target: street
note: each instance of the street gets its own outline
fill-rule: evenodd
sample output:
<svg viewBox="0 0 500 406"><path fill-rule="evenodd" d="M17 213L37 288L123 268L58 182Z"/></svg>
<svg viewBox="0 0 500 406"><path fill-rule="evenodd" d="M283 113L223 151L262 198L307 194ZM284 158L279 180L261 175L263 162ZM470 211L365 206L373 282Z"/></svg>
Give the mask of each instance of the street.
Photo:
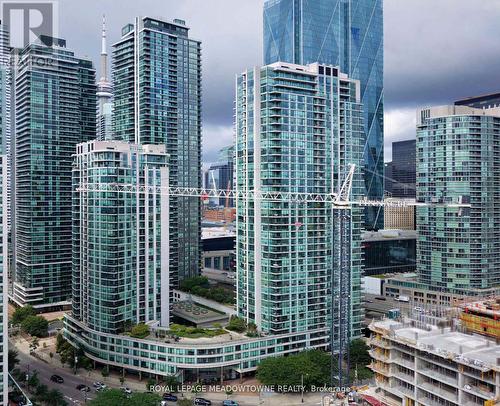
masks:
<svg viewBox="0 0 500 406"><path fill-rule="evenodd" d="M47 385L50 389L54 388L60 390L64 395L69 404L84 404L85 393L75 389L78 384L84 384L90 387L92 391L87 394L89 400L95 397L95 391L85 371L79 370L80 375L74 375L70 368L62 368L55 365L48 364L30 355L26 354L9 341L10 348L16 348L20 362L18 368L23 372L29 369L30 376L36 369L39 378L41 382ZM60 384L51 381L50 378L54 373L64 378L64 383ZM113 386L111 383L109 386Z"/></svg>

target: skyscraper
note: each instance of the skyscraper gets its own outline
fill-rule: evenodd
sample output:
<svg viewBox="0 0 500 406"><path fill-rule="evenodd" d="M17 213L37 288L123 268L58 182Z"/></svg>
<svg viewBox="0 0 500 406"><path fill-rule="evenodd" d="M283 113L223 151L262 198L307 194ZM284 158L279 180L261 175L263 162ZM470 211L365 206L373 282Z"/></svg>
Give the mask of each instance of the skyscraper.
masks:
<svg viewBox="0 0 500 406"><path fill-rule="evenodd" d="M139 144L164 144L169 155L170 181L171 186L201 188L201 43L188 37L189 30L181 19L168 22L146 17L136 19L134 24L129 24L122 29L122 38L114 46L114 64L113 68L114 88L114 111L113 118L115 138ZM201 266L201 198L172 197L170 211L171 243L170 251L171 271L175 285L181 280L198 274Z"/></svg>
<svg viewBox="0 0 500 406"><path fill-rule="evenodd" d="M459 294L471 294L479 290L500 286L500 209L498 203L500 199L500 150L498 146L500 127L500 108L479 109L463 106L445 106L422 109L417 115L417 202L434 204L429 207L417 207L417 228L418 232L417 251L417 268L421 281L432 288L450 291ZM443 207L438 204L459 204L470 204L472 207Z"/></svg>
<svg viewBox="0 0 500 406"><path fill-rule="evenodd" d="M383 84L383 0L267 0L264 7L264 63L268 64L280 61L299 64L320 63L337 66L351 78L359 80L361 85L361 98L364 108L365 129L367 136L364 148L365 174L365 184L368 197L374 200L382 200L384 189L383 118L384 113ZM383 224L383 211L378 208L367 208L365 222L367 228L380 228Z"/></svg>
<svg viewBox="0 0 500 406"><path fill-rule="evenodd" d="M353 183L352 200L360 199L364 192L361 172L364 141L363 116L360 94L359 81L350 79L336 68L316 64L305 66L282 63L277 63L247 71L237 77L236 114L236 185L238 193L278 192L285 193L316 193L324 195L337 192L347 172L349 164L356 164L358 169ZM260 330L269 334L279 334L328 328L331 320L336 324L339 310L331 301L338 300L338 279L341 266L336 262L342 252L349 263L351 289L349 293L352 307L348 312L351 325L351 336L360 336L362 316L360 282L362 261L361 242L362 209L352 208L351 232L348 241L339 240L340 231L335 226L335 210L327 202L263 201L249 197L237 202L237 307L239 315L249 322L255 323Z"/></svg>
<svg viewBox="0 0 500 406"><path fill-rule="evenodd" d="M218 161L215 163L211 164L205 175L205 188L210 189L227 190L234 190L234 146L229 147L226 147L220 150ZM210 206L225 206L226 204L230 207L234 207L234 200L229 198L228 199L222 198L211 198L209 202Z"/></svg>
<svg viewBox="0 0 500 406"><path fill-rule="evenodd" d="M42 36L40 43L32 44L19 51L15 68L15 180L16 184L15 205L15 265L14 300L20 305L31 304L35 306L53 307L68 304L71 299L71 265L72 259L71 236L72 211L71 202L71 177L72 159L77 143L96 138L96 97L95 72L91 61L78 58L67 48L64 40Z"/></svg>
<svg viewBox="0 0 500 406"><path fill-rule="evenodd" d="M399 198L416 198L416 140L405 140L407 141L392 142L392 197Z"/></svg>
<svg viewBox="0 0 500 406"><path fill-rule="evenodd" d="M169 317L169 218L168 214L169 198L167 194L156 191L156 187L168 187L168 177L167 156L164 145L138 145L117 141L93 141L78 145L73 170L73 284L72 315L92 330L110 334L120 334L135 324L156 321L168 327ZM155 191L140 193L110 192L99 188L110 184L124 186L153 186ZM82 187L98 188L97 190L81 190Z"/></svg>
<svg viewBox="0 0 500 406"><path fill-rule="evenodd" d="M3 406L8 404L8 311L8 246L7 241L8 237L7 196L7 174L7 161L5 155L0 155L0 251L0 404Z"/></svg>
<svg viewBox="0 0 500 406"><path fill-rule="evenodd" d="M113 109L112 96L112 85L108 78L108 70L107 37L105 21L105 17L103 16L102 38L101 49L101 63L100 67L101 73L101 77L97 85L97 98L98 102L97 111L97 139L102 140L110 140L113 138L112 131L112 113Z"/></svg>

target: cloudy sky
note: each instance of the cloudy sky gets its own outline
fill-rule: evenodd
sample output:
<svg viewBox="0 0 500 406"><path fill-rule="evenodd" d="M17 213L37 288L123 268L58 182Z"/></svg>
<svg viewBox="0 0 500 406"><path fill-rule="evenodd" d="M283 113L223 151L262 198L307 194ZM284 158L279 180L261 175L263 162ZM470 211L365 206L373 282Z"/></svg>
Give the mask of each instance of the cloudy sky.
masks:
<svg viewBox="0 0 500 406"><path fill-rule="evenodd" d="M385 127L386 161L391 160L391 142L415 137L415 109L420 106L449 103L455 99L485 93L500 91L500 0L385 0ZM232 143L232 121L235 74L262 63L262 7L265 0L60 0L60 36L67 39L68 46L79 54L90 57L98 63L100 47L100 29L102 14L106 14L110 43L119 39L121 27L138 15L149 15L170 20L176 18L185 19L191 30L191 36L203 42L203 73L204 101L203 106L204 128L203 132L204 162L211 162L216 159L218 149Z"/></svg>

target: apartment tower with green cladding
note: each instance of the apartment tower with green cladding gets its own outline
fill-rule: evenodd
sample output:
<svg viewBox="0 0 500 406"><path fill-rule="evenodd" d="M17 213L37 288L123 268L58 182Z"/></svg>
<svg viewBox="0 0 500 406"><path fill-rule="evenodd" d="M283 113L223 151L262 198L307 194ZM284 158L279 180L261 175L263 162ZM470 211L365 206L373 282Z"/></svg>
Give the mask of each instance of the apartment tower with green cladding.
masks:
<svg viewBox="0 0 500 406"><path fill-rule="evenodd" d="M417 116L417 203L427 203L431 206L417 208L417 268L421 282L436 290L450 291L458 294L475 295L500 285L500 108L480 109L464 106L445 106L421 109ZM450 207L450 205L467 204L471 207Z"/></svg>
<svg viewBox="0 0 500 406"><path fill-rule="evenodd" d="M127 24L122 31L122 37L113 47L114 112L113 117L114 139L140 144L155 144L164 145L169 156L170 183L172 187L201 188L201 43L188 37L189 30L181 19L168 22L146 17L135 19L134 24ZM172 196L170 210L170 258L172 283L174 287L184 279L198 274L201 266L200 248L201 244L201 198Z"/></svg>
<svg viewBox="0 0 500 406"><path fill-rule="evenodd" d="M156 321L168 326L169 316L169 197L159 189L168 187L168 159L164 145L137 145L120 141L93 141L78 145L73 168L73 289L72 316L93 330L110 334L119 334L129 330L134 324ZM144 192L131 191L131 187L152 188ZM117 187L129 188L127 192L117 191ZM115 190L107 190L112 184Z"/></svg>
<svg viewBox="0 0 500 406"><path fill-rule="evenodd" d="M15 101L15 240L15 272L13 298L18 305L30 304L37 307L53 307L69 304L71 299L72 237L72 156L78 143L96 138L96 96L95 71L91 61L78 58L67 48L64 40L42 36L40 43L29 45L17 53L14 69Z"/></svg>
<svg viewBox="0 0 500 406"><path fill-rule="evenodd" d="M275 201L254 199L255 193L310 193L324 196L337 192L349 169L349 164L355 164L357 168L353 183L352 200L360 199L364 194L362 170L365 139L359 81L351 79L334 67L315 64L303 66L286 63L277 63L247 71L237 77L236 110L236 138L235 159L237 192L249 195L237 201L237 313L248 322L255 323L260 331L270 334L282 334L300 331L329 335L332 319L335 327L334 341L338 339L339 310L332 301L338 302L339 265L337 258L342 249L350 254L351 288L350 337L360 336L363 317L360 282L362 269L361 232L363 217L363 209L352 208L351 227L352 236L347 247L341 248L335 223L335 210L331 204L324 201L310 202L297 202L292 199Z"/></svg>

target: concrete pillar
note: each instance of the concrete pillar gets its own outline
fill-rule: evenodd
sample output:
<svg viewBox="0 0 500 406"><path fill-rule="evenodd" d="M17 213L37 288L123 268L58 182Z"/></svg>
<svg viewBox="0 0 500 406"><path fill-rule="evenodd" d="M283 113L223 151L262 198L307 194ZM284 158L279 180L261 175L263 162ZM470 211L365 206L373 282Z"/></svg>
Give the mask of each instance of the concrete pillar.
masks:
<svg viewBox="0 0 500 406"><path fill-rule="evenodd" d="M220 381L221 387L224 383L223 366L221 366L221 372Z"/></svg>
<svg viewBox="0 0 500 406"><path fill-rule="evenodd" d="M142 371L139 371L139 380L142 381Z"/></svg>
<svg viewBox="0 0 500 406"><path fill-rule="evenodd" d="M495 398L499 398L500 396L500 373L496 372L495 373Z"/></svg>
<svg viewBox="0 0 500 406"><path fill-rule="evenodd" d="M465 384L464 380L465 380L463 373L461 372L461 368L459 365L458 374L458 404L463 404L463 388Z"/></svg>

